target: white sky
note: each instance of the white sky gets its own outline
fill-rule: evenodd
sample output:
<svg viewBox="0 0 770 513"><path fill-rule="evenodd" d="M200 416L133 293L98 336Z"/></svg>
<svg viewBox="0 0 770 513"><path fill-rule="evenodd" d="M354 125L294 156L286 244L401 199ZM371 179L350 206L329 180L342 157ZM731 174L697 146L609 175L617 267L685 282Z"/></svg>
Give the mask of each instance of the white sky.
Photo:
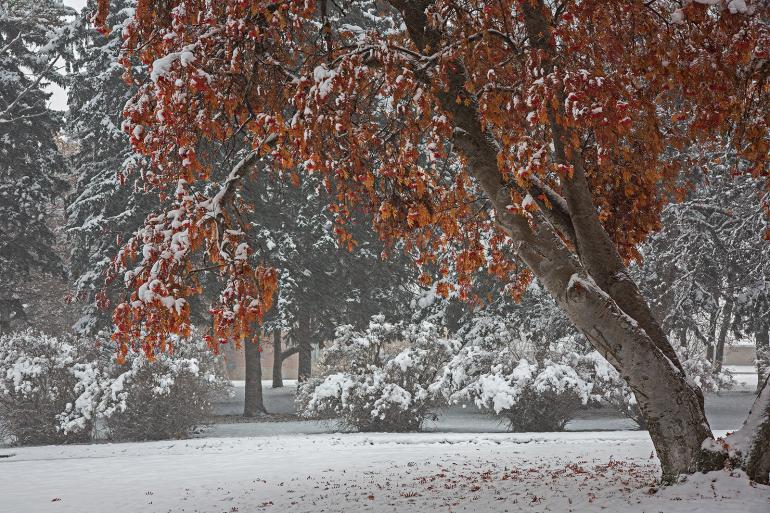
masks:
<svg viewBox="0 0 770 513"><path fill-rule="evenodd" d="M52 109L59 110L67 110L67 95L66 90L54 84L49 84L46 89L53 93L49 101L49 105ZM86 5L86 0L63 0L63 3L80 11Z"/></svg>

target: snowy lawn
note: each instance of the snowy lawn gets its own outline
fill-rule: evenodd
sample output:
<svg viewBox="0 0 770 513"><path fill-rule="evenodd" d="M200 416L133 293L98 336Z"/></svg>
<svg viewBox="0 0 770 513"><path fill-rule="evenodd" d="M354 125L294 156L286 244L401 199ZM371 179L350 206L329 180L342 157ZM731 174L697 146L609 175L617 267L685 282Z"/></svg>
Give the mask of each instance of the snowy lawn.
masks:
<svg viewBox="0 0 770 513"><path fill-rule="evenodd" d="M463 511L496 512L540 511L565 512L766 513L770 508L770 487L753 486L743 477L720 472L692 477L689 482L658 491L654 484L658 470L648 435L642 432L588 432L553 434L362 434L206 439L160 442L0 449L0 473L0 512L5 513L199 512L203 513L270 512L432 512Z"/></svg>

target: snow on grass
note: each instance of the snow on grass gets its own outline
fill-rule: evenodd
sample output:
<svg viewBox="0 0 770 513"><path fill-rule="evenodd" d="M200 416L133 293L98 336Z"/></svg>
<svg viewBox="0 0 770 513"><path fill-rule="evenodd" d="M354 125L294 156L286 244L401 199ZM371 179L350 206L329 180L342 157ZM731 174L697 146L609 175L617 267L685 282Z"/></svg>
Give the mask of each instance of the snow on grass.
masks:
<svg viewBox="0 0 770 513"><path fill-rule="evenodd" d="M639 432L549 434L362 434L210 439L140 443L37 447L1 450L0 454L14 454L0 461L0 511L9 513L198 512L204 513L269 512L379 512L405 511L417 513L456 511L507 512L667 512L767 513L770 488L750 485L744 475L722 472L693 476L685 483L659 491L654 484L658 471L648 434Z"/></svg>

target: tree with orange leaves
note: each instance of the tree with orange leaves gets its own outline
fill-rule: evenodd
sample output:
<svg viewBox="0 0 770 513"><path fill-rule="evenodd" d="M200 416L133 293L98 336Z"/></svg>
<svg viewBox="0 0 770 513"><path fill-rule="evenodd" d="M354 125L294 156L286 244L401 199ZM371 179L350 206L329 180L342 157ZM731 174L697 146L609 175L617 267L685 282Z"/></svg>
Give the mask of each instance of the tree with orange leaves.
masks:
<svg viewBox="0 0 770 513"><path fill-rule="evenodd" d="M173 209L153 216L116 258L132 297L115 309L115 338L124 348L140 339L146 351L163 350L167 335L188 329L187 298L200 290L189 271L191 254L202 250L228 281L215 311L213 343L246 338L270 304L277 283L246 240L238 212L250 208L237 188L256 174L319 174L331 195L338 239L344 246L354 244L345 222L355 208L375 214L373 229L386 241L400 240L419 265L433 268L437 292L466 294L473 274L484 268L520 293L534 275L588 340L620 372L635 393L662 465L664 481L702 469L721 467L729 456L757 481L767 482L770 469L770 387L764 386L744 428L720 444L715 443L703 410L703 396L687 382L675 351L626 268L639 255L636 247L661 226L661 209L687 189L683 171L705 163L713 149L730 143L743 163L736 170L767 179L770 154L769 6L768 0L675 1L605 0L469 0L251 1L139 0L134 18L124 30L126 58L138 58L147 66L149 79L125 108L125 128L136 148L154 163L147 182L175 200ZM238 136L249 139L252 150L210 194L193 191L192 184L211 181L203 145Z"/></svg>

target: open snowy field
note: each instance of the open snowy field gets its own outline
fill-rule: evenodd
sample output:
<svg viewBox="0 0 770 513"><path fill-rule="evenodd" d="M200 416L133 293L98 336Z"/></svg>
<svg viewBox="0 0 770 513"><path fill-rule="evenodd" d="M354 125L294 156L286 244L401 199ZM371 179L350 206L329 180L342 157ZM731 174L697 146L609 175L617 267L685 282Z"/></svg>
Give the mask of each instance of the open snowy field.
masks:
<svg viewBox="0 0 770 513"><path fill-rule="evenodd" d="M660 490L654 485L658 470L648 435L642 432L587 432L555 434L356 434L210 439L140 443L32 447L0 450L0 464L0 512L5 513L91 513L184 512L188 513L285 512L413 512L417 513L459 511L498 512L631 512L766 513L770 508L770 487L750 485L746 477L720 472L692 477L688 483Z"/></svg>

